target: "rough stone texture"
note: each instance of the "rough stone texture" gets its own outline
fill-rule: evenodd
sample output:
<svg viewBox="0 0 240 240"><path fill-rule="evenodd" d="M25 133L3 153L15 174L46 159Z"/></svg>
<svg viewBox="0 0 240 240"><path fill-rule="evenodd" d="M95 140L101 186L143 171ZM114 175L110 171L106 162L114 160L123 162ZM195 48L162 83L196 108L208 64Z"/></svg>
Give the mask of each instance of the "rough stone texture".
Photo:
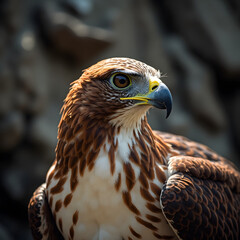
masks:
<svg viewBox="0 0 240 240"><path fill-rule="evenodd" d="M4 227L0 225L0 239L9 240L13 239L11 238L10 235Z"/></svg>
<svg viewBox="0 0 240 240"><path fill-rule="evenodd" d="M74 60L82 62L92 58L93 57L113 43L113 34L108 30L98 27L90 26L86 24L78 18L70 14L56 8L56 6L52 6L51 1L49 5L48 3L39 13L39 19L41 23L43 33L56 51L63 54L67 57L75 58Z"/></svg>
<svg viewBox="0 0 240 240"><path fill-rule="evenodd" d="M154 109L150 111L149 120L153 128L180 134L204 143L239 165L240 149L240 31L240 5L238 0L215 0L211 1L169 0L160 1L136 0L108 0L96 1L92 0L28 1L9 0L1 2L0 13L0 143L0 239L32 239L28 228L26 208L30 197L36 187L44 181L46 173L54 158L58 122L60 117L59 112L71 82L79 77L83 69L104 58L116 56L126 56L141 60L161 70L163 80L169 87L173 95L174 104L171 116L166 121L164 113Z"/></svg>
<svg viewBox="0 0 240 240"><path fill-rule="evenodd" d="M14 82L13 77L8 65L4 64L0 65L0 114L3 115L7 114L12 108L12 101L14 90Z"/></svg>
<svg viewBox="0 0 240 240"><path fill-rule="evenodd" d="M4 115L5 116L1 118L0 125L0 137L1 141L0 150L3 151L9 151L15 147L20 141L24 133L24 121L23 116L21 112L13 112L13 111L8 114Z"/></svg>
<svg viewBox="0 0 240 240"><path fill-rule="evenodd" d="M186 41L192 49L207 60L215 64L219 64L224 70L232 74L239 74L240 70L240 28L238 22L236 22L233 15L232 15L229 7L227 1L221 0L211 0L213 1L204 0L200 1L196 0L186 0L182 1L172 0L166 0L165 3L176 29Z"/></svg>
<svg viewBox="0 0 240 240"><path fill-rule="evenodd" d="M230 103L230 105L232 104L231 110L229 114L230 114L231 118L231 122L230 120L231 125L230 126L232 130L233 134L233 144L239 151L240 147L240 112L239 107L240 109L240 88L238 88L236 92L233 96L233 98ZM238 158L239 160L239 157Z"/></svg>
<svg viewBox="0 0 240 240"><path fill-rule="evenodd" d="M215 131L219 131L226 126L226 120L217 95L216 93L213 73L210 70L204 63L198 60L195 56L191 54L182 41L178 40L175 36L175 38L169 38L167 43L168 51L170 55L172 60L178 67L182 73L182 79L183 93L186 99L186 105L191 109L189 109L196 119L199 120L199 124L204 124L207 129L207 127Z"/></svg>

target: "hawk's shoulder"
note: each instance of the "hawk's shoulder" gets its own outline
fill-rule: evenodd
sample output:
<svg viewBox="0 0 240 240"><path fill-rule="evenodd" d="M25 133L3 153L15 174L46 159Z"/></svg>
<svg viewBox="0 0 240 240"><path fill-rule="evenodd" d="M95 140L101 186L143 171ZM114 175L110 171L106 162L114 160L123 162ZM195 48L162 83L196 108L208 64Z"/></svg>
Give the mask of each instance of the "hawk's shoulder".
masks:
<svg viewBox="0 0 240 240"><path fill-rule="evenodd" d="M219 155L211 149L205 145L191 140L185 137L178 135L157 131L153 131L156 135L161 137L166 143L170 144L173 150L177 152L177 155L188 156L200 158L209 160L210 161L219 162L223 162L230 165L235 168L234 164L233 164L229 161L223 157Z"/></svg>

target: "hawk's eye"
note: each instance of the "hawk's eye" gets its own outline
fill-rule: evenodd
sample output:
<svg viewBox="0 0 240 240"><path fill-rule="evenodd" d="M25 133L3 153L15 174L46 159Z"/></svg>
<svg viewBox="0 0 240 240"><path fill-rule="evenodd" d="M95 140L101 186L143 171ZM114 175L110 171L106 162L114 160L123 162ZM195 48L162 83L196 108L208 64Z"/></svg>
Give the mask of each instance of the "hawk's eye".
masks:
<svg viewBox="0 0 240 240"><path fill-rule="evenodd" d="M131 85L131 81L129 77L128 76L123 74L118 73L116 74L111 77L111 81L114 86L119 89L123 89L126 88Z"/></svg>

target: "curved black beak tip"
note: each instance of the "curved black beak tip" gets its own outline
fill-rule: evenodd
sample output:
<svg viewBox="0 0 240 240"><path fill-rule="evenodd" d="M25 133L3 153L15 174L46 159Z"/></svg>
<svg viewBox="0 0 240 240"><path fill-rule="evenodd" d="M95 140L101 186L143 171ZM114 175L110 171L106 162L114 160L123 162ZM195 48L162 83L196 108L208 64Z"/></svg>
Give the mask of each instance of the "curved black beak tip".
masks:
<svg viewBox="0 0 240 240"><path fill-rule="evenodd" d="M171 95L171 100L167 102L165 102L165 104L167 112L166 119L168 118L172 110L172 97Z"/></svg>
<svg viewBox="0 0 240 240"><path fill-rule="evenodd" d="M152 105L160 109L166 109L167 111L166 119L167 118L168 118L171 112L172 108L172 96L170 91L165 84L161 83L157 89L150 95L154 94L153 95L150 101Z"/></svg>

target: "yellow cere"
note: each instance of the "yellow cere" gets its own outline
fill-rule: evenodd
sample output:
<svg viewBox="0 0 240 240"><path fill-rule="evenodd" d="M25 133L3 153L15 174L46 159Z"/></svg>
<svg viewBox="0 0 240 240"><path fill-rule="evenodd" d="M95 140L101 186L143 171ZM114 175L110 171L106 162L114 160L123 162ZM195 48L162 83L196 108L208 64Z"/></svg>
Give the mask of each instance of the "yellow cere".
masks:
<svg viewBox="0 0 240 240"><path fill-rule="evenodd" d="M142 101L144 102L138 103L136 104L139 105L147 104L150 99L148 96L150 94L155 91L155 90L159 85L161 81L159 79L153 78L155 79L150 79L149 82L149 89L148 93L144 94L145 95L137 94L137 95L132 97L120 98L120 100L137 100Z"/></svg>

